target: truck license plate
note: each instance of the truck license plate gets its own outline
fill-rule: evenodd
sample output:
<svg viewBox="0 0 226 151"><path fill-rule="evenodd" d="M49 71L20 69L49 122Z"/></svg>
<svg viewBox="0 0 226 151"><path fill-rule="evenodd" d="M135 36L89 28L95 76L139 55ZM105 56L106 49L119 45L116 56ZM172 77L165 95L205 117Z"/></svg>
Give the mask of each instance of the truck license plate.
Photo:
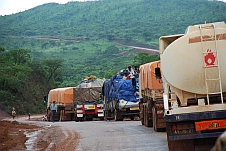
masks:
<svg viewBox="0 0 226 151"><path fill-rule="evenodd" d="M95 106L93 104L92 106L88 106L88 110L95 109Z"/></svg>
<svg viewBox="0 0 226 151"><path fill-rule="evenodd" d="M172 133L173 135L177 135L190 134L194 133L194 129L186 129L182 130L173 130Z"/></svg>
<svg viewBox="0 0 226 151"><path fill-rule="evenodd" d="M139 110L139 107L131 107L130 110Z"/></svg>
<svg viewBox="0 0 226 151"><path fill-rule="evenodd" d="M226 120L213 120L209 121L205 121L195 122L195 125L196 131L208 130L219 129L225 129L226 127Z"/></svg>

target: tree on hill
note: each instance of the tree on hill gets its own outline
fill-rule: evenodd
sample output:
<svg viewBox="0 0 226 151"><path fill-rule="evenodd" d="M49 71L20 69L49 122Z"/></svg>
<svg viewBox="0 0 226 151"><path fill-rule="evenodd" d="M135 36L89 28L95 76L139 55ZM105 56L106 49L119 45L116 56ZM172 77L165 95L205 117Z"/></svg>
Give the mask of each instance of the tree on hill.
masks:
<svg viewBox="0 0 226 151"><path fill-rule="evenodd" d="M0 109L10 112L14 106L16 109L18 114L27 114L27 112L35 113L39 113L45 111L45 104L43 104L43 96L47 94L49 90L57 86L57 80L62 79L58 76L60 75L58 69L61 65L61 62L58 60L54 60L50 61L46 60L43 64L31 61L30 54L30 50L22 49L5 51L4 47L0 47L0 53L1 51L0 60L0 70L1 74L0 79ZM51 81L45 80L47 79L52 79ZM58 72L56 75L56 70Z"/></svg>

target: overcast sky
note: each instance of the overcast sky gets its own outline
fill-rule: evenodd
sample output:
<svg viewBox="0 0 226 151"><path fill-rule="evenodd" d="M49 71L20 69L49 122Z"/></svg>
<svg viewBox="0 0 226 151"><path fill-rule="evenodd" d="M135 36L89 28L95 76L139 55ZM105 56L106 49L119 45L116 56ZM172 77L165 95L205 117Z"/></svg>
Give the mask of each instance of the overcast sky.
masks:
<svg viewBox="0 0 226 151"><path fill-rule="evenodd" d="M83 2L87 0L0 0L0 15L9 15L13 13L17 13L21 11L25 11L25 10L33 8L39 5L46 4L44 3L56 2L62 4L64 4L70 1L83 1ZM226 0L220 0L225 2L226 2Z"/></svg>
<svg viewBox="0 0 226 151"><path fill-rule="evenodd" d="M0 0L0 15L9 15L13 13L18 13L16 12L24 11L28 9L33 8L39 5L41 5L47 3L54 2L62 4L64 4L70 1L86 1L84 0Z"/></svg>

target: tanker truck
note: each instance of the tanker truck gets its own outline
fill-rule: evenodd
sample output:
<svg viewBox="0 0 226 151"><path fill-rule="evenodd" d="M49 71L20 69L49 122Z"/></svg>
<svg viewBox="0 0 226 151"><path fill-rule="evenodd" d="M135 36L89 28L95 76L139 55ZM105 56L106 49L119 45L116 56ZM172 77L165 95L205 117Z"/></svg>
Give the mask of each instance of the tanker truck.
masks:
<svg viewBox="0 0 226 151"><path fill-rule="evenodd" d="M166 36L160 37L159 42L161 66L164 92L163 94L164 104L164 117L166 124L167 139L169 151L195 151L195 144L200 140L205 140L208 138L216 138L222 134L226 127L226 102L225 98L226 86L226 58L226 26L224 22L216 22L214 23L202 24L190 26L186 29L185 34Z"/></svg>
<svg viewBox="0 0 226 151"><path fill-rule="evenodd" d="M138 87L138 80L139 80L136 73L131 79L123 79L123 76L118 74L118 75L113 76L112 78L105 81L103 86L102 89L102 98L104 102L104 111L105 119L108 120L114 119L116 121L121 121L125 118L129 118L132 120L139 117L139 111L138 102L139 104L138 92L139 88Z"/></svg>
<svg viewBox="0 0 226 151"><path fill-rule="evenodd" d="M163 96L163 87L162 82L161 71L160 66L161 68L160 60L140 65L139 71L140 69L139 82L139 91L140 91L139 95L139 99L140 119L141 123L147 127L153 127L154 130L158 132L159 131L165 131L166 126L164 118Z"/></svg>

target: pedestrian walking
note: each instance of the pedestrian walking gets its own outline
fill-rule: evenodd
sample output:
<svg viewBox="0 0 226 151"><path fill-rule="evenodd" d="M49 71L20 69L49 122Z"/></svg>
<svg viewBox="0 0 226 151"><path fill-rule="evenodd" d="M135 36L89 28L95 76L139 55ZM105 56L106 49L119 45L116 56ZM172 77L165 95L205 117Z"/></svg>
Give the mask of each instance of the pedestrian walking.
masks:
<svg viewBox="0 0 226 151"><path fill-rule="evenodd" d="M57 111L57 106L56 101L53 101L53 102L50 107L52 115L52 122L56 121L55 120L55 115Z"/></svg>
<svg viewBox="0 0 226 151"><path fill-rule="evenodd" d="M30 121L30 111L28 114L28 118Z"/></svg>
<svg viewBox="0 0 226 151"><path fill-rule="evenodd" d="M16 114L15 108L13 106L12 114L13 120L15 118Z"/></svg>

